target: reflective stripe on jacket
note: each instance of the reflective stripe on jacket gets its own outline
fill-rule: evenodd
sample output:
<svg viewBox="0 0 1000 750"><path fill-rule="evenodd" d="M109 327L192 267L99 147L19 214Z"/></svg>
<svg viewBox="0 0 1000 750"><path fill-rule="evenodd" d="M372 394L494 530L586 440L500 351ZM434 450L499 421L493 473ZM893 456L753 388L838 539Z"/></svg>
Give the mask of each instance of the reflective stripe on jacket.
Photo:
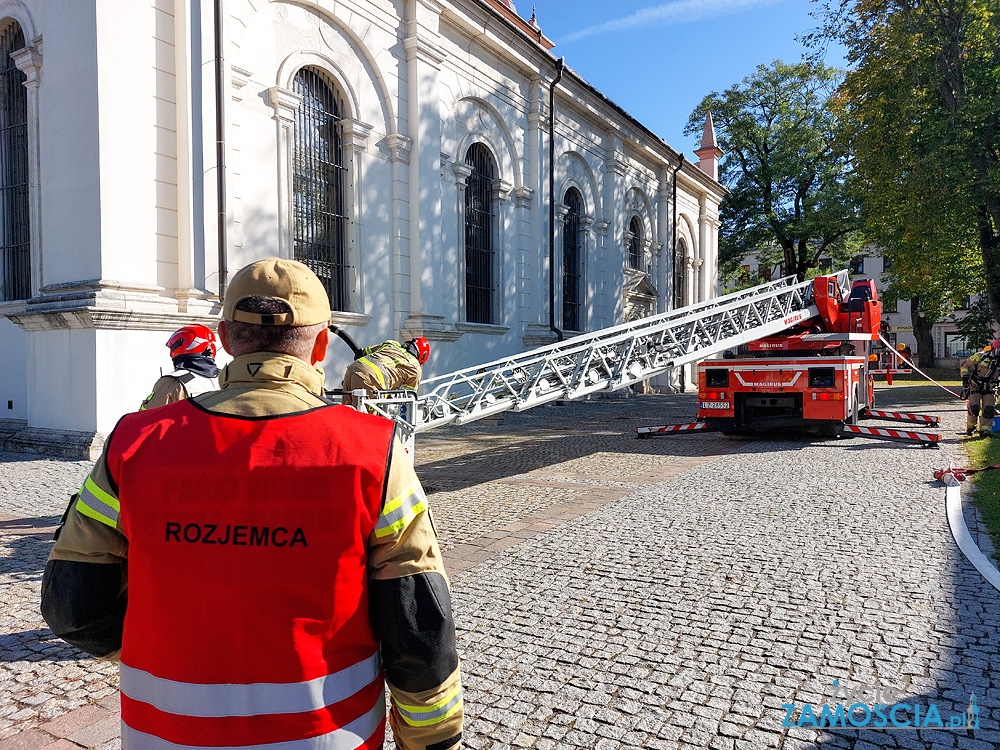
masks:
<svg viewBox="0 0 1000 750"><path fill-rule="evenodd" d="M129 595L121 657L123 748L245 747L314 750L382 747L384 731L384 685L377 643L369 622L366 544L380 516L393 429L392 422L336 405L265 420L209 413L187 400L124 417L113 434L107 456L108 471L119 489L121 529L129 541Z"/></svg>

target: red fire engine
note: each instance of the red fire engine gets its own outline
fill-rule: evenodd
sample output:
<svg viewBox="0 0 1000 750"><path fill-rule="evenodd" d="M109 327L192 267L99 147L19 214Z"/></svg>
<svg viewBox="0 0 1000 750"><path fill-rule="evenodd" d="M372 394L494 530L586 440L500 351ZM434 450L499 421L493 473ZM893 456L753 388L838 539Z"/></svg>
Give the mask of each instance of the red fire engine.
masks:
<svg viewBox="0 0 1000 750"><path fill-rule="evenodd" d="M873 280L855 280L848 295L839 288L835 276L821 276L814 279L813 298L818 313L797 323L783 333L751 342L735 356L728 352L723 359L703 361L698 368L699 422L689 426L671 425L637 429L638 436L698 429L737 433L752 433L781 428L800 428L816 434L859 436L935 444L941 439L939 435L891 429L859 427L860 419L875 418L934 425L939 421L935 417L874 411L873 378L869 372L869 357L873 343L879 340L881 306Z"/></svg>

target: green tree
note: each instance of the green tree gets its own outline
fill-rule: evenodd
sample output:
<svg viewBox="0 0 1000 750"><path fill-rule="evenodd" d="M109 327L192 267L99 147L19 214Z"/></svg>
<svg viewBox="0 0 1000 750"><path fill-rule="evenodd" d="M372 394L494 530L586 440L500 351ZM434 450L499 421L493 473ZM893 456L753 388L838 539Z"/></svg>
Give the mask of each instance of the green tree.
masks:
<svg viewBox="0 0 1000 750"><path fill-rule="evenodd" d="M721 94L714 92L704 98L688 120L685 134L699 133L709 111L717 127L719 147L725 152L720 163L720 180L729 190L720 207L720 263L722 274L732 278L746 254L757 253L763 267L781 262L783 274L805 279L809 269L815 268L823 255L833 258L836 267L842 267L857 248L858 211L849 191L852 169L851 156L842 146L840 118L833 97L841 80L838 71L817 61L786 64L779 60L757 68L756 72Z"/></svg>
<svg viewBox="0 0 1000 750"><path fill-rule="evenodd" d="M866 233L893 261L893 281L899 288L921 296L926 331L914 331L930 340L929 324L961 297L985 290L993 317L1000 322L1000 4L995 0L823 0L823 35L845 44L851 69L845 78L841 100L857 165L857 188L863 204Z"/></svg>
<svg viewBox="0 0 1000 750"><path fill-rule="evenodd" d="M970 305L964 317L952 316L956 323L957 330L965 338L968 345L974 350L979 350L984 346L991 343L996 337L993 318L987 299L983 296L978 296Z"/></svg>

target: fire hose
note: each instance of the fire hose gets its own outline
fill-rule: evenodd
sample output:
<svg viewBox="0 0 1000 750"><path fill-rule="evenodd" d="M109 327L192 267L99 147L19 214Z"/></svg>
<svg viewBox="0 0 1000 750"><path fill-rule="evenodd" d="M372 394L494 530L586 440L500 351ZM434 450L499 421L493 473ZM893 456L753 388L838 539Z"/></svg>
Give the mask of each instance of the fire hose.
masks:
<svg viewBox="0 0 1000 750"><path fill-rule="evenodd" d="M879 338L883 344L893 351L893 354L919 373L925 378L950 394L961 400L964 400L961 394L955 392L935 380L915 365L910 360L897 350L894 349L892 344L884 337L880 333Z"/></svg>
<svg viewBox="0 0 1000 750"><path fill-rule="evenodd" d="M950 467L947 469L939 469L934 472L934 478L942 482L947 485L951 483L952 477L955 482L963 482L968 475L992 469L1000 469L1000 464L996 464L977 468L956 468Z"/></svg>

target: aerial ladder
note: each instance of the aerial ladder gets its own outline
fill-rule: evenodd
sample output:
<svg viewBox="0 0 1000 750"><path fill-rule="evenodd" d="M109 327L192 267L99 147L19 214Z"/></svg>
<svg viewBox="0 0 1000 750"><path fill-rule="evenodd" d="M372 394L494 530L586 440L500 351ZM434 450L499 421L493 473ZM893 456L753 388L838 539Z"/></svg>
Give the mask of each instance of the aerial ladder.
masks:
<svg viewBox="0 0 1000 750"><path fill-rule="evenodd" d="M401 392L383 393L373 399L361 397L358 406L397 421L398 433L411 457L415 435L446 424L464 424L509 411L520 412L554 401L579 399L595 393L619 390L672 369L785 330L819 315L811 281L800 282L790 276L653 316L629 322L425 380L418 396ZM834 274L840 287L846 286L849 278L847 270Z"/></svg>

